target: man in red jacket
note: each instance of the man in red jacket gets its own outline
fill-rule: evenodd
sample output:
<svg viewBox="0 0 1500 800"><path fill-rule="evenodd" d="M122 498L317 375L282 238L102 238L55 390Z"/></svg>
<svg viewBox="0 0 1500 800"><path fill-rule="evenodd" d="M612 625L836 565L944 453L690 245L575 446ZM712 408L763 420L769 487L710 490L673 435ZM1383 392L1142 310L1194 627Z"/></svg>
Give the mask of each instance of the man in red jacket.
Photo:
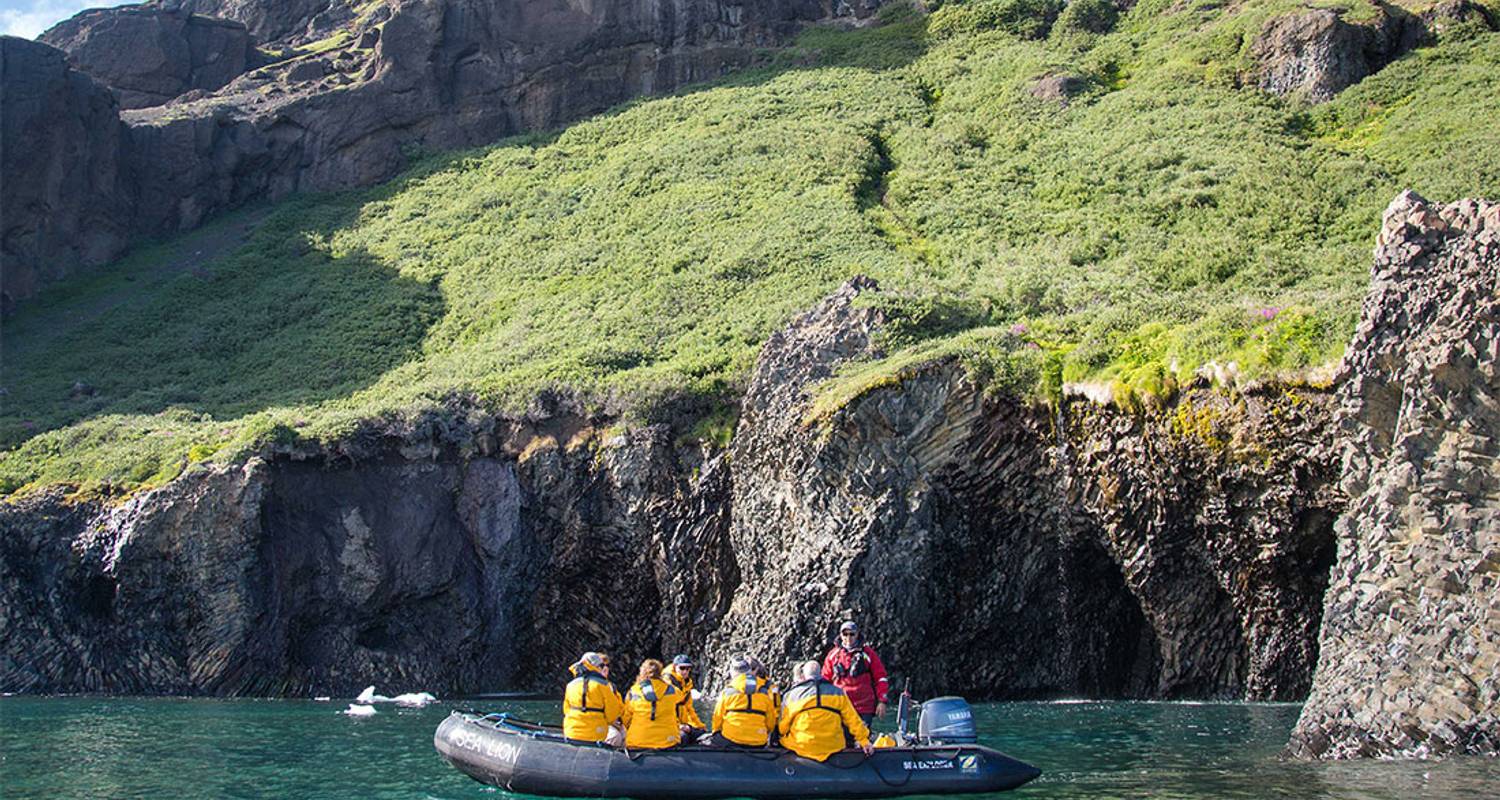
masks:
<svg viewBox="0 0 1500 800"><path fill-rule="evenodd" d="M845 692L855 709L868 726L875 716L884 717L888 692L887 672L876 652L862 641L857 625L850 620L841 624L839 640L823 660L822 676Z"/></svg>

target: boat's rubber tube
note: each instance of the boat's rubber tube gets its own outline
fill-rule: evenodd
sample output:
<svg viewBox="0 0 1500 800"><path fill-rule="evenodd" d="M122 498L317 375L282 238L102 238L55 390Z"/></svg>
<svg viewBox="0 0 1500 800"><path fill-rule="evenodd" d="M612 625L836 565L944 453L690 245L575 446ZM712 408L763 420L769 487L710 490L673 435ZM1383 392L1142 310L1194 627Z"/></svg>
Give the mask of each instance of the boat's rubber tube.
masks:
<svg viewBox="0 0 1500 800"><path fill-rule="evenodd" d="M437 750L452 765L479 782L520 793L567 797L698 798L872 798L904 795L996 792L1015 788L1041 775L1038 769L984 746L964 745L880 749L868 758L857 750L838 752L821 764L780 749L726 749L686 746L663 751L626 751L607 746L566 741L554 730L499 715L482 716L454 711L438 728L433 741Z"/></svg>

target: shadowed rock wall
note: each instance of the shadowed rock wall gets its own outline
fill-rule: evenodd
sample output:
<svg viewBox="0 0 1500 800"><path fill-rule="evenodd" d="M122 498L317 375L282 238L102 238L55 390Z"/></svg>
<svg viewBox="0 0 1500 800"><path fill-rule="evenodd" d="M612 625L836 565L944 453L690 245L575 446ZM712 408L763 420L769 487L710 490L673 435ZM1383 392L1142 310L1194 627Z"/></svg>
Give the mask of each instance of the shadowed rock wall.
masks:
<svg viewBox="0 0 1500 800"><path fill-rule="evenodd" d="M118 106L110 91L69 67L61 50L14 37L0 36L0 314L47 283L66 277L80 266L100 266L116 256L129 238L130 192L121 150L128 132L120 121Z"/></svg>

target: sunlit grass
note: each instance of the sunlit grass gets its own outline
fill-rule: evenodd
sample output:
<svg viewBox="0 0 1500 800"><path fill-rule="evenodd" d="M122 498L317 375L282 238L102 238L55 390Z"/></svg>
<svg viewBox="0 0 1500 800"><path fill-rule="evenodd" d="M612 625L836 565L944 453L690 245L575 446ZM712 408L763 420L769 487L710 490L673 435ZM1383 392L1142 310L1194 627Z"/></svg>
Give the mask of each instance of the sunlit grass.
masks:
<svg viewBox="0 0 1500 800"><path fill-rule="evenodd" d="M0 491L60 482L133 487L168 480L192 460L236 458L269 440L338 440L366 420L414 414L456 403L515 413L546 389L572 396L583 410L636 422L663 418L690 397L706 419L677 421L683 434L723 444L733 426L732 408L765 337L854 273L879 279L894 319L886 361L856 365L826 386L811 417L825 418L862 391L898 382L931 362L954 358L990 387L1046 400L1071 381L1109 384L1125 402L1168 395L1205 365L1232 363L1245 379L1295 374L1337 359L1358 312L1380 210L1404 187L1438 199L1500 194L1500 34L1470 32L1414 53L1319 108L1239 87L1249 37L1271 15L1302 6L1277 0L1234 5L1145 0L1109 27L1077 0L1053 30L1019 32L979 24L931 38L927 18L899 6L882 11L885 26L852 31L814 29L762 69L672 97L637 102L562 131L429 158L388 186L333 196L301 198L216 223L257 222L248 242L218 257L191 257L216 227L137 252L105 273L51 290L5 323L0 420ZM1038 76L1076 74L1088 88L1063 106L1028 94Z"/></svg>

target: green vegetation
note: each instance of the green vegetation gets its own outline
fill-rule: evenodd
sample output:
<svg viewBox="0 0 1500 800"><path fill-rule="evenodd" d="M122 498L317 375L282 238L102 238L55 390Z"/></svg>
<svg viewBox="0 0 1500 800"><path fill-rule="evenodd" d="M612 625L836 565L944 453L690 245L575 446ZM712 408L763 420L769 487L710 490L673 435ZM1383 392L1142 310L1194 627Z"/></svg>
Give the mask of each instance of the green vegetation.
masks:
<svg viewBox="0 0 1500 800"><path fill-rule="evenodd" d="M727 442L734 401L766 336L854 273L880 279L893 316L888 360L858 365L826 387L812 418L824 417L869 388L899 382L933 361L955 358L989 386L1036 398L1056 397L1065 382L1107 383L1124 405L1157 401L1211 362L1247 378L1300 374L1339 357L1367 282L1369 250L1384 205L1407 186L1436 199L1500 195L1500 34L1468 31L1406 57L1322 107L1309 107L1241 87L1252 38L1269 16L1304 6L1288 1L1145 0L1115 20L1102 4L1076 0L1048 29L1017 9L1059 9L1043 0L985 0L923 16L901 6L883 10L884 26L851 31L812 29L763 69L673 97L638 102L554 134L521 138L473 152L428 157L398 181L369 191L300 199L230 217L205 230L137 252L104 274L50 291L5 322L0 492L60 482L129 487L168 480L193 460L228 460L273 440L336 440L364 421L425 413L459 400L519 411L542 389L566 392L590 409L636 421L663 417L685 396L713 413L680 429L693 438ZM1078 76L1087 88L1064 105L1031 97L1032 82L1050 73ZM239 228L254 228L243 245L215 248ZM1351 16L1374 8L1353 0Z"/></svg>

